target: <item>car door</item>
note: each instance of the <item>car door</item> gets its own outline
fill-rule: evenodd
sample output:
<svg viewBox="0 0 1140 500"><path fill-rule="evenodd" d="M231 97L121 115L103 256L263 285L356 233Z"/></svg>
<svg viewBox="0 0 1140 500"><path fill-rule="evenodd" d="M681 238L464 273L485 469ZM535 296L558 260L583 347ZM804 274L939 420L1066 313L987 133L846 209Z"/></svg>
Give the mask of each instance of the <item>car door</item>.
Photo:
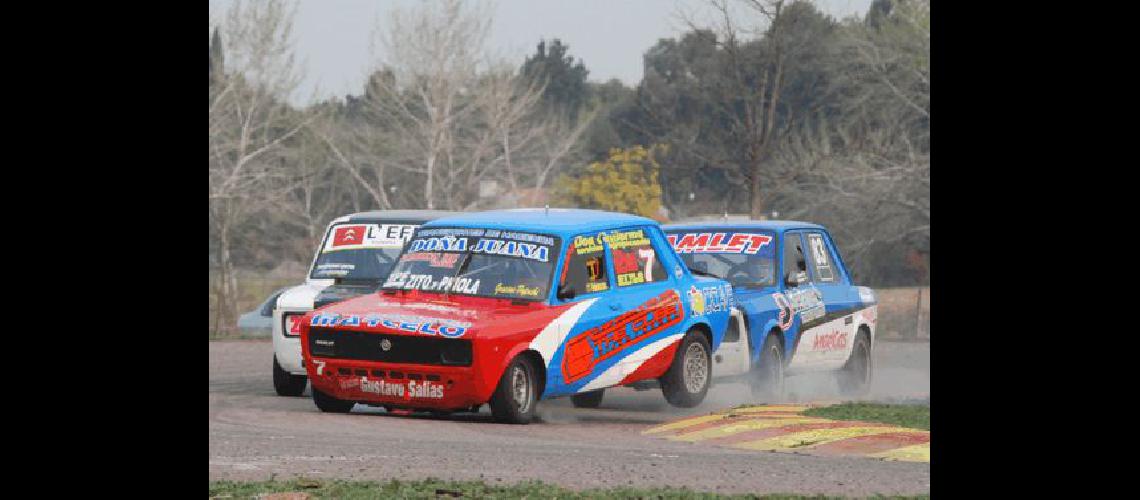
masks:
<svg viewBox="0 0 1140 500"><path fill-rule="evenodd" d="M684 315L681 297L677 289L677 278L669 269L680 264L662 261L672 253L665 252L667 243L656 228L644 226L625 228L610 232L607 236L607 250L611 258L615 275L617 308L621 312L611 327L620 332L621 344L614 347L620 351L614 355L621 360L616 371L600 378L599 384L615 385L621 382L629 383L638 380L637 370L649 359L679 341L685 332L681 331Z"/></svg>
<svg viewBox="0 0 1140 500"><path fill-rule="evenodd" d="M811 230L803 232L803 238L806 245L809 272L813 286L821 292L826 310L826 315L814 327L810 328L809 344L800 347L815 352L820 361L828 364L845 362L851 350L856 329L854 313L861 305L856 294L852 294L849 278L835 255L833 243L824 231Z"/></svg>
<svg viewBox="0 0 1140 500"><path fill-rule="evenodd" d="M792 364L798 368L825 369L835 368L847 359L854 336L854 326L853 304L849 303L848 278L833 255L830 242L823 231L815 230L797 231L797 236L804 253L808 282L798 287L811 290L806 293L801 292L793 302L803 306L810 302L819 302L819 310L806 314L800 312L800 329L797 340L795 357Z"/></svg>
<svg viewBox="0 0 1140 500"><path fill-rule="evenodd" d="M609 256L605 249L605 242L600 233L583 233L575 236L568 241L563 267L558 271L556 304L586 305L585 309L565 334L562 344L551 358L547 376L547 387L543 397L572 394L591 381L598 367L596 357L597 343L591 333L611 321L620 314L619 302L614 300L614 280Z"/></svg>
<svg viewBox="0 0 1140 500"><path fill-rule="evenodd" d="M822 293L811 280L811 274L808 269L807 244L802 231L787 231L781 239L782 250L781 269L782 298L777 298L777 304L788 309L791 314L791 321L781 321L785 332L785 338L788 354L790 358L788 369L817 368L827 361L820 352L810 348L815 335L819 333L815 329L825 321L826 309Z"/></svg>

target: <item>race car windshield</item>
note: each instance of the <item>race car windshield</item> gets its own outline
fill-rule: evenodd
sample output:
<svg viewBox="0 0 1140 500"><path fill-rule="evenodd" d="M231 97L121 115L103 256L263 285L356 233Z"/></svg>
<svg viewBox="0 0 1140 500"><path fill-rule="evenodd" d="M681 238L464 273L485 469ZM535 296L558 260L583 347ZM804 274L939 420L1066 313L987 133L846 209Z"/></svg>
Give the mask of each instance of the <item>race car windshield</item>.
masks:
<svg viewBox="0 0 1140 500"><path fill-rule="evenodd" d="M431 228L418 231L381 288L388 290L417 290L436 293L525 300L542 300L546 298L553 272L553 257L557 255L558 238L539 234L511 231L459 228Z"/></svg>
<svg viewBox="0 0 1140 500"><path fill-rule="evenodd" d="M690 270L697 274L704 274L727 280L735 287L742 288L771 286L775 284L775 239L773 234L765 231L730 230L698 231L668 231L667 239Z"/></svg>
<svg viewBox="0 0 1140 500"><path fill-rule="evenodd" d="M400 254L400 248L386 248L384 249L369 249L345 250L334 252L322 253L317 259L310 277L314 279L332 279L336 278L352 280L381 280L390 272Z"/></svg>
<svg viewBox="0 0 1140 500"><path fill-rule="evenodd" d="M392 269L406 241L418 226L407 224L340 224L332 227L313 266L309 278L316 279L369 280L376 281L383 280Z"/></svg>

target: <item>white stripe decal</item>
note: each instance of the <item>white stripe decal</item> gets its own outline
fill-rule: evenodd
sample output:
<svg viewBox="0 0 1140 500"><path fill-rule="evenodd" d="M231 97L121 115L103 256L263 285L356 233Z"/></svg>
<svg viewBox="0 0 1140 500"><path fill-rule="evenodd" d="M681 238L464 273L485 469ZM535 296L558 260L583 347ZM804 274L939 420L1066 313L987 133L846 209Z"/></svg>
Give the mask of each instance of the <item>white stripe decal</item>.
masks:
<svg viewBox="0 0 1140 500"><path fill-rule="evenodd" d="M625 376L639 368L643 363L681 338L684 334L678 333L658 340L636 351L606 370L580 389L578 393L612 386L620 382Z"/></svg>
<svg viewBox="0 0 1140 500"><path fill-rule="evenodd" d="M549 323L530 343L530 348L536 350L541 356L548 369L552 358L582 314L599 298L594 297L575 304Z"/></svg>

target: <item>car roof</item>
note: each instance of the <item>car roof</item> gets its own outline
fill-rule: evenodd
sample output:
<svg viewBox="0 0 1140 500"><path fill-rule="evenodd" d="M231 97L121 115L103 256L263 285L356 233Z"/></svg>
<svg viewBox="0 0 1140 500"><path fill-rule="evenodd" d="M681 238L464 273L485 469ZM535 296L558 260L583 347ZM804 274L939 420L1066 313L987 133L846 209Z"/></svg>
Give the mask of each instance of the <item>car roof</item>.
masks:
<svg viewBox="0 0 1140 500"><path fill-rule="evenodd" d="M442 217L446 217L459 214L460 212L433 210L377 210L354 213L347 216L347 222L375 222L392 221L415 222L425 222Z"/></svg>
<svg viewBox="0 0 1140 500"><path fill-rule="evenodd" d="M585 231L611 229L634 225L660 225L655 220L628 214L586 209L538 208L495 210L465 214L433 220L424 227L465 227L524 231L564 236L572 236Z"/></svg>
<svg viewBox="0 0 1140 500"><path fill-rule="evenodd" d="M784 220L771 220L725 221L690 222L665 225L661 228L666 231L686 230L687 231L722 228L726 229L737 228L763 230L778 232L796 229L811 229L826 230L822 225L807 222Z"/></svg>

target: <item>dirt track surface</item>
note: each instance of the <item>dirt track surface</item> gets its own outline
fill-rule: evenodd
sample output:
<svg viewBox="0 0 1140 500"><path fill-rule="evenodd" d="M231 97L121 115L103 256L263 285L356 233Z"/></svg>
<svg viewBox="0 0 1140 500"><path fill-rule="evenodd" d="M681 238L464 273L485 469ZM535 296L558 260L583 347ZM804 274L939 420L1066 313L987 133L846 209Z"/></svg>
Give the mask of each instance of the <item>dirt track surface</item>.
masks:
<svg viewBox="0 0 1140 500"><path fill-rule="evenodd" d="M724 383L714 386L701 407L681 411L668 406L659 391L608 390L599 409L575 409L566 398L540 402L541 421L524 427L492 423L486 405L479 414L461 414L448 418L394 415L360 405L349 415L321 414L312 403L307 389L303 398L276 397L271 380L272 347L269 341L210 342L210 479L254 480L297 476L372 480L436 478L453 479L483 479L490 483L537 479L573 488L628 486L671 486L726 493L762 493L783 492L857 495L929 493L930 468L928 463L891 462L865 458L827 457L706 447L645 437L640 433L654 425L685 415L699 415L749 401L745 385ZM929 392L929 343L877 343L876 348L876 382L870 397L878 399L910 399L926 397ZM798 401L808 398L835 399L829 379L790 377L788 387Z"/></svg>

